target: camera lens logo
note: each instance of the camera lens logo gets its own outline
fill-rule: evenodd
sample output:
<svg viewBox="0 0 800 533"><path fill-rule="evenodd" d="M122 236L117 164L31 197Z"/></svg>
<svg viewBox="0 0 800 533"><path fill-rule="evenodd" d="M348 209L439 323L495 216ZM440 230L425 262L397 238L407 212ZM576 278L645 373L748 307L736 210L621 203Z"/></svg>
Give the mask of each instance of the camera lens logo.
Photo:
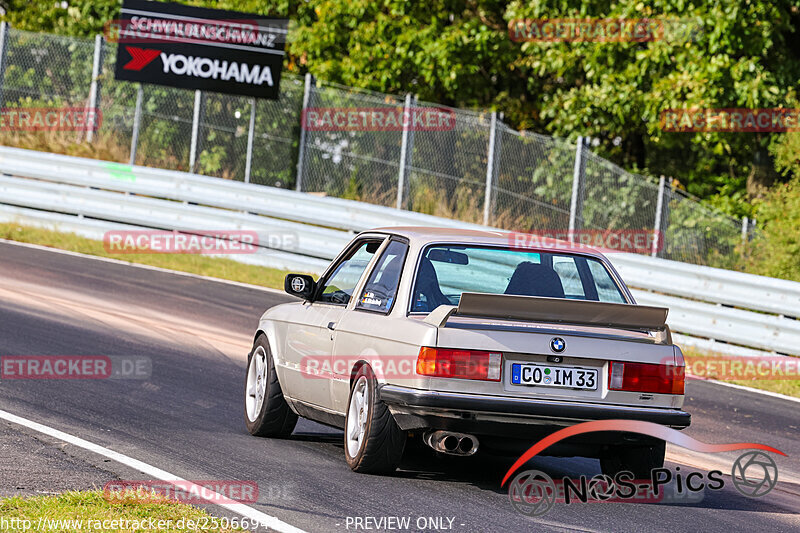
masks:
<svg viewBox="0 0 800 533"><path fill-rule="evenodd" d="M769 493L777 485L778 478L777 465L771 457L760 451L751 451L740 456L734 463L731 474L732 480L735 487L742 495L749 497L760 497Z"/></svg>
<svg viewBox="0 0 800 533"><path fill-rule="evenodd" d="M556 488L555 484L550 476L538 470L528 470L522 472L515 477L509 487L509 499L513 507L519 512L527 516L539 516L547 513L554 504L556 499Z"/></svg>
<svg viewBox="0 0 800 533"><path fill-rule="evenodd" d="M297 292L301 292L305 289L306 283L302 278L296 277L291 280L291 287L293 291Z"/></svg>

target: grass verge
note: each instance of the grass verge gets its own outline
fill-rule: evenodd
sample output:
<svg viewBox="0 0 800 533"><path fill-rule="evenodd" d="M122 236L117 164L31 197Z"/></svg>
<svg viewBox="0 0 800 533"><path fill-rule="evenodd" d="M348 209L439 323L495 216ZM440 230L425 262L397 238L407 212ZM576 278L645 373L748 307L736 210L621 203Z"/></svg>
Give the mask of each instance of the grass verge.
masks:
<svg viewBox="0 0 800 533"><path fill-rule="evenodd" d="M101 241L92 240L73 234L3 222L0 226L0 238L39 245L92 255L116 259L128 262L148 265L272 288L282 289L286 272L282 270L240 263L232 260L195 254L119 254L109 253L105 250Z"/></svg>
<svg viewBox="0 0 800 533"><path fill-rule="evenodd" d="M56 495L28 497L13 497L0 500L0 532L23 532L37 531L75 533L84 531L123 532L184 531L201 531L213 533L228 533L244 531L239 525L256 530L255 526L244 521L213 517L201 509L188 505L164 500L164 503L140 503L133 500L113 503L105 499L102 491L71 491Z"/></svg>
<svg viewBox="0 0 800 533"><path fill-rule="evenodd" d="M784 359L780 356L767 358L766 375L775 376L768 379L747 379L757 377L759 369L758 364L762 360L758 358L749 358L701 352L686 348L682 349L686 360L687 372L694 368L694 373L702 377L790 396L800 398L800 379L787 379L787 376L797 376L800 369L800 358L788 358ZM780 366L778 370L772 371L773 362L789 362ZM695 380L687 375L687 382ZM738 363L739 367L731 367ZM732 379L738 377L745 379Z"/></svg>

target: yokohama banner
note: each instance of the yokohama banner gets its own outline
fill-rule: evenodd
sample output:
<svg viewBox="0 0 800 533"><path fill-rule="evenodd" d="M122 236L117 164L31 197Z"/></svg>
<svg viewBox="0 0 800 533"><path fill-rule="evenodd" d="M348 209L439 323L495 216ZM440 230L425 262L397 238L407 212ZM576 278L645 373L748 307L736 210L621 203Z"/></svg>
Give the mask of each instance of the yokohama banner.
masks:
<svg viewBox="0 0 800 533"><path fill-rule="evenodd" d="M288 19L265 19L243 13L140 0L124 0L120 20L110 22L106 28L107 39L119 42L114 78L121 80L156 84L183 88L243 95L277 100L288 24Z"/></svg>

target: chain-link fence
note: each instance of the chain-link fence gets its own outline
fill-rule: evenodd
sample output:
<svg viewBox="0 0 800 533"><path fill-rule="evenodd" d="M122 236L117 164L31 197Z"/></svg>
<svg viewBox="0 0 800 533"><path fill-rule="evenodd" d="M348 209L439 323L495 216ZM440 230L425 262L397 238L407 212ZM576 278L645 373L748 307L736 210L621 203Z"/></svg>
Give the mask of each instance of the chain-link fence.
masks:
<svg viewBox="0 0 800 533"><path fill-rule="evenodd" d="M538 134L511 130L496 113L461 110L418 101L410 95L400 97L305 79L284 72L279 100L260 100L230 95L192 91L114 80L117 44L15 30L5 26L5 41L0 43L0 103L4 107L96 107L102 114L101 126L95 132L53 131L32 133L2 131L2 144L90 156L116 161L183 171L363 201L520 231L595 230L661 230L663 246L653 252L661 257L694 263L736 267L739 250L753 230L746 224L708 208L666 182L631 173L592 153L586 146ZM309 113L324 114L325 110L342 111L351 118L401 117L400 127L357 121L318 128L308 126ZM416 117L439 115L433 128L422 120L401 121Z"/></svg>

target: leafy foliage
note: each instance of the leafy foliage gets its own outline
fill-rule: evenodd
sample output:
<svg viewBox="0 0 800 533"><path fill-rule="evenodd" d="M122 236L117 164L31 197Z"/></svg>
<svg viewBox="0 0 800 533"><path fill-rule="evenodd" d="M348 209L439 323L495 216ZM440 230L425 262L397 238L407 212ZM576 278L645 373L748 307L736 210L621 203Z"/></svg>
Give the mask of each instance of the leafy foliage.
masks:
<svg viewBox="0 0 800 533"><path fill-rule="evenodd" d="M763 275L800 281L800 176L796 176L791 182L774 187L760 203L758 211L760 234L754 241L748 251L748 270Z"/></svg>
<svg viewBox="0 0 800 533"><path fill-rule="evenodd" d="M675 178L692 193L706 198L717 193L716 206L736 214L747 214L746 195L748 181L769 185L775 175L758 170L768 158L766 149L776 135L749 133L664 133L659 127L659 115L665 108L780 107L792 98L800 76L799 8L793 0L727 0L690 3L684 0L600 1L588 3L581 0L502 1L494 0L432 0L420 3L401 0L240 0L191 0L188 4L293 18L287 69L299 73L310 71L325 80L391 93L414 92L422 99L460 107L498 108L512 127L547 132L571 139L583 134L599 140L598 153L623 167L647 174L663 174ZM667 20L680 30L682 23L698 31L669 34L655 42L513 42L508 35L509 22L519 19L604 18L614 17ZM7 19L17 28L86 36L101 32L105 22L118 16L120 0L71 1L67 4L46 0L11 0Z"/></svg>

